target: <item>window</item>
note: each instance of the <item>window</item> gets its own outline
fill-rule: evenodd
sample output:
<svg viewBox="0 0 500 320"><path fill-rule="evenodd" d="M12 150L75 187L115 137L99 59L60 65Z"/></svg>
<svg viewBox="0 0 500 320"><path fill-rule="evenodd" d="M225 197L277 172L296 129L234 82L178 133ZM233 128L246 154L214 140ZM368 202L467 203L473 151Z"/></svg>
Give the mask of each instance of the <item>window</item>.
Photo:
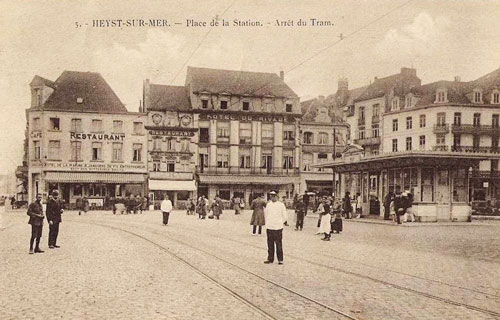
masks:
<svg viewBox="0 0 500 320"><path fill-rule="evenodd" d="M329 144L328 143L328 134L323 132L320 132L318 135L318 144L323 145Z"/></svg>
<svg viewBox="0 0 500 320"><path fill-rule="evenodd" d="M406 128L407 130L412 129L412 117L407 117L406 120Z"/></svg>
<svg viewBox="0 0 500 320"><path fill-rule="evenodd" d="M160 160L153 160L153 171L158 172L160 171Z"/></svg>
<svg viewBox="0 0 500 320"><path fill-rule="evenodd" d="M377 124L372 124L372 137L379 137L379 125Z"/></svg>
<svg viewBox="0 0 500 320"><path fill-rule="evenodd" d="M168 160L166 164L167 170L167 172L175 172L175 161L171 160Z"/></svg>
<svg viewBox="0 0 500 320"><path fill-rule="evenodd" d="M242 104L242 109L245 111L249 111L249 109L250 103L248 101L244 101Z"/></svg>
<svg viewBox="0 0 500 320"><path fill-rule="evenodd" d="M274 110L274 103L270 102L272 103L267 102L269 103L265 103L264 108L264 110L262 111L269 112L273 112Z"/></svg>
<svg viewBox="0 0 500 320"><path fill-rule="evenodd" d="M35 99L35 106L40 106L42 103L42 93L40 88L37 88L33 90L34 95Z"/></svg>
<svg viewBox="0 0 500 320"><path fill-rule="evenodd" d="M364 127L360 128L359 129L358 134L358 138L361 139L365 139L366 137L366 135Z"/></svg>
<svg viewBox="0 0 500 320"><path fill-rule="evenodd" d="M500 93L498 92L494 92L492 95L492 103L496 104L500 103Z"/></svg>
<svg viewBox="0 0 500 320"><path fill-rule="evenodd" d="M138 162L142 161L142 144L136 143L134 143L133 146L133 160L134 162Z"/></svg>
<svg viewBox="0 0 500 320"><path fill-rule="evenodd" d="M365 107L363 106L362 105L359 109L359 116L358 123L360 124L365 123Z"/></svg>
<svg viewBox="0 0 500 320"><path fill-rule="evenodd" d="M71 122L71 132L80 133L82 132L82 120L80 119L72 119Z"/></svg>
<svg viewBox="0 0 500 320"><path fill-rule="evenodd" d="M50 140L49 143L49 151L48 156L50 160L60 160L60 141L56 140Z"/></svg>
<svg viewBox="0 0 500 320"><path fill-rule="evenodd" d="M286 109L286 112L292 112L292 104L287 104L285 105Z"/></svg>
<svg viewBox="0 0 500 320"><path fill-rule="evenodd" d="M492 117L492 127L497 128L499 127L499 114L493 114Z"/></svg>
<svg viewBox="0 0 500 320"><path fill-rule="evenodd" d="M252 132L251 123L241 122L239 128L239 134L240 144L250 144L251 142L251 136Z"/></svg>
<svg viewBox="0 0 500 320"><path fill-rule="evenodd" d="M166 150L169 151L175 151L175 139L173 138L169 138L167 139L166 140Z"/></svg>
<svg viewBox="0 0 500 320"><path fill-rule="evenodd" d="M497 136L492 136L492 147L493 151L498 152L499 142L499 137Z"/></svg>
<svg viewBox="0 0 500 320"><path fill-rule="evenodd" d="M283 156L283 169L292 169L293 167L293 156Z"/></svg>
<svg viewBox="0 0 500 320"><path fill-rule="evenodd" d="M286 130L285 132L284 130L283 137L284 141L292 141L293 143L294 139L294 131Z"/></svg>
<svg viewBox="0 0 500 320"><path fill-rule="evenodd" d="M141 122L134 122L133 125L133 133L137 135L142 135L143 133L143 123Z"/></svg>
<svg viewBox="0 0 500 320"><path fill-rule="evenodd" d="M312 144L313 142L313 133L311 132L304 132L304 139L303 143L306 144Z"/></svg>
<svg viewBox="0 0 500 320"><path fill-rule="evenodd" d="M421 171L421 201L424 202L433 202L434 200L434 168L422 168Z"/></svg>
<svg viewBox="0 0 500 320"><path fill-rule="evenodd" d="M406 140L406 149L407 151L411 151L412 149L412 139L411 137L407 137Z"/></svg>
<svg viewBox="0 0 500 320"><path fill-rule="evenodd" d="M419 120L419 124L420 128L422 128L426 127L426 115L420 115Z"/></svg>
<svg viewBox="0 0 500 320"><path fill-rule="evenodd" d="M217 167L220 168L228 168L228 157L229 159L228 153L228 149L226 148L217 148Z"/></svg>
<svg viewBox="0 0 500 320"><path fill-rule="evenodd" d="M220 109L225 110L228 108L228 101L222 100L224 101L220 101Z"/></svg>
<svg viewBox="0 0 500 320"><path fill-rule="evenodd" d="M161 137L153 137L153 150L161 150L161 144L162 140Z"/></svg>
<svg viewBox="0 0 500 320"><path fill-rule="evenodd" d="M380 105L378 104L374 104L372 110L372 116L373 118L377 118L379 117L380 109Z"/></svg>
<svg viewBox="0 0 500 320"><path fill-rule="evenodd" d="M447 98L447 93L446 91L441 89L436 92L436 101L434 102L446 102Z"/></svg>
<svg viewBox="0 0 500 320"><path fill-rule="evenodd" d="M200 128L200 143L208 143L209 141L209 128Z"/></svg>
<svg viewBox="0 0 500 320"><path fill-rule="evenodd" d="M81 142L79 141L72 141L71 144L72 151L71 158L72 161L77 161L82 160L81 155Z"/></svg>
<svg viewBox="0 0 500 320"><path fill-rule="evenodd" d="M41 154L40 141L33 141L34 149L34 159L36 160L40 160Z"/></svg>
<svg viewBox="0 0 500 320"><path fill-rule="evenodd" d="M479 113L474 113L473 124L475 127L479 127L480 125L480 118L481 114Z"/></svg>
<svg viewBox="0 0 500 320"><path fill-rule="evenodd" d="M251 155L240 155L240 168L249 168L251 167L250 156Z"/></svg>
<svg viewBox="0 0 500 320"><path fill-rule="evenodd" d="M392 122L392 128L393 132L398 131L398 119L393 119Z"/></svg>
<svg viewBox="0 0 500 320"><path fill-rule="evenodd" d="M112 161L121 162L122 160L122 143L114 142L113 145Z"/></svg>
<svg viewBox="0 0 500 320"><path fill-rule="evenodd" d="M392 150L393 152L397 152L398 150L398 143L397 139L392 139Z"/></svg>
<svg viewBox="0 0 500 320"><path fill-rule="evenodd" d="M480 91L476 90L475 90L473 95L473 99L475 103L481 103L482 101L482 93Z"/></svg>
<svg viewBox="0 0 500 320"><path fill-rule="evenodd" d="M97 119L93 119L92 122L92 132L102 132L102 120Z"/></svg>
<svg viewBox="0 0 500 320"><path fill-rule="evenodd" d="M310 166L313 162L313 155L310 153L305 153L303 154L302 163L302 167L303 171L309 171L311 170Z"/></svg>
<svg viewBox="0 0 500 320"><path fill-rule="evenodd" d="M443 113L438 113L437 116L437 126L445 126L446 124L446 115L443 111Z"/></svg>
<svg viewBox="0 0 500 320"><path fill-rule="evenodd" d="M436 144L439 145L445 145L445 135L436 135Z"/></svg>
<svg viewBox="0 0 500 320"><path fill-rule="evenodd" d="M480 137L478 135L474 135L473 138L473 148L474 150L478 150L480 146Z"/></svg>
<svg viewBox="0 0 500 320"><path fill-rule="evenodd" d="M410 108L412 105L412 98L411 96L407 96L406 99L405 104L406 108Z"/></svg>
<svg viewBox="0 0 500 320"><path fill-rule="evenodd" d="M228 138L229 136L229 122L218 122L217 125L217 137L220 138Z"/></svg>
<svg viewBox="0 0 500 320"><path fill-rule="evenodd" d="M204 150L203 152L201 151L200 150L199 159L199 164L202 171L204 167L208 167L208 162L209 164L208 157L208 151ZM204 149L206 149L205 147Z"/></svg>
<svg viewBox="0 0 500 320"><path fill-rule="evenodd" d="M461 113L459 112L455 112L454 115L454 125L459 126L461 125Z"/></svg>
<svg viewBox="0 0 500 320"><path fill-rule="evenodd" d="M60 131L60 119L58 118L50 118L50 130L56 131Z"/></svg>
<svg viewBox="0 0 500 320"><path fill-rule="evenodd" d="M202 107L203 109L207 109L208 107L208 100L206 99L202 99L201 102L202 103Z"/></svg>
<svg viewBox="0 0 500 320"><path fill-rule="evenodd" d="M426 137L425 135L422 135L419 137L419 141L420 149L425 149Z"/></svg>
<svg viewBox="0 0 500 320"><path fill-rule="evenodd" d="M33 122L32 131L39 131L41 130L40 125L40 118L36 117L37 118L33 118Z"/></svg>
<svg viewBox="0 0 500 320"><path fill-rule="evenodd" d="M454 134L453 139L453 145L456 146L460 146L461 144L461 135L459 134Z"/></svg>
<svg viewBox="0 0 500 320"><path fill-rule="evenodd" d="M93 142L92 145L92 160L97 161L102 160L102 143L100 142Z"/></svg>
<svg viewBox="0 0 500 320"><path fill-rule="evenodd" d="M349 106L348 107L348 115L346 116L354 116L355 110L355 106L353 105Z"/></svg>
<svg viewBox="0 0 500 320"><path fill-rule="evenodd" d="M395 97L394 97L392 101L391 110L392 111L398 110L399 108L399 98Z"/></svg>
<svg viewBox="0 0 500 320"><path fill-rule="evenodd" d="M123 122L119 120L113 120L113 133L122 133L123 131Z"/></svg>
<svg viewBox="0 0 500 320"><path fill-rule="evenodd" d="M190 152L190 140L188 139L182 139L180 143L181 147L181 152Z"/></svg>
<svg viewBox="0 0 500 320"><path fill-rule="evenodd" d="M273 136L273 124L262 124L262 138L272 138Z"/></svg>

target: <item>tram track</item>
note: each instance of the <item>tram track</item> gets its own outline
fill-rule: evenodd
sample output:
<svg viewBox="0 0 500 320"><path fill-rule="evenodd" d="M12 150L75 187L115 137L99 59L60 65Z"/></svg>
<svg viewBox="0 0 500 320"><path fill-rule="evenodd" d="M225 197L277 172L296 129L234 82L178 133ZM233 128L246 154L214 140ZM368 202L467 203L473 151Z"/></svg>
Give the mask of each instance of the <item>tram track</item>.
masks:
<svg viewBox="0 0 500 320"><path fill-rule="evenodd" d="M495 311L476 306L470 304L457 301L430 293L417 290L367 275L337 267L335 267L313 261L300 257L295 256L291 254L287 254L287 257L291 258L333 271L340 272L348 275L367 280L413 294L454 306L463 307L478 312L500 318L500 313ZM204 235L215 238L242 244L246 246L250 246L263 251L263 248L247 242L205 232L201 232ZM415 277L422 280L435 282L441 285L457 288L494 297L498 297L498 295L488 293L462 287L421 277ZM212 254L201 249L185 243L179 240L169 237L169 239L203 252L212 255ZM149 222L129 221L132 223L140 225L147 225L150 229L157 225ZM187 231L193 232L200 234L200 230L196 230L182 226L177 226L177 228ZM170 229L169 232L176 233ZM331 258L336 259L336 257L330 256ZM165 232L160 234L165 236ZM346 260L349 262L356 262L354 261ZM404 273L399 273L403 275L408 275ZM339 259L344 261L347 259ZM247 272L249 270L243 270ZM374 267L369 265L367 266Z"/></svg>
<svg viewBox="0 0 500 320"><path fill-rule="evenodd" d="M72 220L71 222L100 226L123 232L134 236L155 246L189 267L191 269L224 290L230 295L243 303L253 310L267 319L278 319L269 312L260 307L256 304L229 287L208 274L201 269L180 256L168 248L157 242L136 232L119 227L111 226L107 224L85 221L78 221ZM160 235L172 241L174 241L182 245L201 252L207 255L261 280L293 295L311 303L321 308L332 312L347 319L355 320L359 319L343 311L323 303L269 279L229 261L221 258L211 253L159 232L147 231L153 234Z"/></svg>

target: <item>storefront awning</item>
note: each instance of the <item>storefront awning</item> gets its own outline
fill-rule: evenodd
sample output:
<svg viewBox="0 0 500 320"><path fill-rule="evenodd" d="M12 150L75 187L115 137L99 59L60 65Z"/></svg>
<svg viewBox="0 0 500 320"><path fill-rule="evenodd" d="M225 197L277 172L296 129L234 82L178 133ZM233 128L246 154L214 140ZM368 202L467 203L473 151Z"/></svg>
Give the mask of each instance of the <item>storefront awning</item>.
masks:
<svg viewBox="0 0 500 320"><path fill-rule="evenodd" d="M200 175L199 177L200 183L205 184L231 184L266 185L281 185L292 184L298 182L296 177L270 176L235 176L237 175L228 176Z"/></svg>
<svg viewBox="0 0 500 320"><path fill-rule="evenodd" d="M45 180L49 182L60 183L126 183L141 183L145 182L145 177L143 174L121 173L105 173L95 172L91 173L87 172L46 172Z"/></svg>
<svg viewBox="0 0 500 320"><path fill-rule="evenodd" d="M176 191L195 191L196 189L195 180L155 180L149 179L149 189L152 190Z"/></svg>

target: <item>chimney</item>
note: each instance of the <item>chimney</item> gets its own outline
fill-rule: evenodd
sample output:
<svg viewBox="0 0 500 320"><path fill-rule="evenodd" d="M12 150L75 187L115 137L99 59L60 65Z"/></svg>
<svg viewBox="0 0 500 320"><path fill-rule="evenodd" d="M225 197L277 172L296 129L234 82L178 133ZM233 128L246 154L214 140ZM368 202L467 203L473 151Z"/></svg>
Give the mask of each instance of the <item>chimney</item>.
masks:
<svg viewBox="0 0 500 320"><path fill-rule="evenodd" d="M283 82L284 80L284 72L282 69L280 72L280 77Z"/></svg>
<svg viewBox="0 0 500 320"><path fill-rule="evenodd" d="M138 101L140 102L139 105L139 110L138 108L139 113L142 113L143 112L142 101L143 100Z"/></svg>
<svg viewBox="0 0 500 320"><path fill-rule="evenodd" d="M348 91L348 79L343 77L338 79L338 87L337 94L340 100L341 105L343 106L347 103Z"/></svg>
<svg viewBox="0 0 500 320"><path fill-rule="evenodd" d="M147 112L148 108L150 107L151 93L150 85L150 81L149 79L145 79L143 82L143 112Z"/></svg>
<svg viewBox="0 0 500 320"><path fill-rule="evenodd" d="M461 82L461 77L459 76L455 76L454 79L455 82Z"/></svg>
<svg viewBox="0 0 500 320"><path fill-rule="evenodd" d="M406 76L415 76L416 78L416 69L412 68L408 68L405 67L401 68L401 70L400 74Z"/></svg>

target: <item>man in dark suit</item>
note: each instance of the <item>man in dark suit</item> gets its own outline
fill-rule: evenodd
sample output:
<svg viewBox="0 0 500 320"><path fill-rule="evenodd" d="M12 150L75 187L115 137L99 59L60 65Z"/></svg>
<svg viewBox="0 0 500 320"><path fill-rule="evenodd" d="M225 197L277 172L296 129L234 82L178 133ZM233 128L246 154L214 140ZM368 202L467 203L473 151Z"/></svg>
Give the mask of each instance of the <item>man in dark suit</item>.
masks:
<svg viewBox="0 0 500 320"><path fill-rule="evenodd" d="M30 217L28 222L32 227L31 237L30 242L30 247L29 254L38 253L43 253L39 246L40 242L40 239L42 235L43 224L43 220L44 216L41 202L42 198L41 194L37 194L35 201L29 205L27 213ZM35 239L36 241L35 249L33 251L33 246Z"/></svg>
<svg viewBox="0 0 500 320"><path fill-rule="evenodd" d="M62 221L61 216L64 210L63 209L62 203L58 197L59 194L57 190L52 191L52 199L50 199L47 205L46 215L49 223L49 236L48 243L50 249L61 247L56 244L59 231L59 225Z"/></svg>
<svg viewBox="0 0 500 320"><path fill-rule="evenodd" d="M401 216L403 216L406 212L406 197L402 197L401 192L397 190L396 195L394 201L394 206L397 222L397 224L401 224Z"/></svg>

